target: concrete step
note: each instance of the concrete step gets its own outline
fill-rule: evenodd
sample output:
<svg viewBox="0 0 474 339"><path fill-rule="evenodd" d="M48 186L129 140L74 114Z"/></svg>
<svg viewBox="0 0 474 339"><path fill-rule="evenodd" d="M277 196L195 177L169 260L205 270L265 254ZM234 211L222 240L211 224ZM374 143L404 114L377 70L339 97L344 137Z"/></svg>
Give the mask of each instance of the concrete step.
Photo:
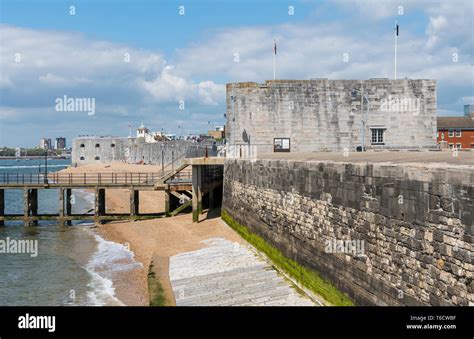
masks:
<svg viewBox="0 0 474 339"><path fill-rule="evenodd" d="M207 247L191 252L179 254L170 258L170 279L177 306L225 306L252 305L257 306L276 305L300 305L305 306L314 304L309 298L299 295L293 287L284 279L264 260L253 251L249 246L243 245L220 238L214 238L203 241Z"/></svg>
<svg viewBox="0 0 474 339"><path fill-rule="evenodd" d="M289 293L289 286L283 285L281 281L268 281L262 280L259 284L255 284L252 286L244 285L240 287L236 288L208 289L191 291L184 289L182 294L178 293L178 297L185 296L176 300L183 301L191 299L198 299L205 298L210 301L214 300L229 299L229 298L233 299L244 295L249 298L256 298L261 295L274 294L276 295L284 290L286 294Z"/></svg>

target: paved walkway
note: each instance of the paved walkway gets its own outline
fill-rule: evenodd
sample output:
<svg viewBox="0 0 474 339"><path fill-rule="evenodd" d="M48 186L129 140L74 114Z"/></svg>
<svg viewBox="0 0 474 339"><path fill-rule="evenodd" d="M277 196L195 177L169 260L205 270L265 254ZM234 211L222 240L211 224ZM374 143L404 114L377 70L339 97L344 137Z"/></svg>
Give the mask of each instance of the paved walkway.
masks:
<svg viewBox="0 0 474 339"><path fill-rule="evenodd" d="M202 249L177 255L171 257L169 268L170 279L177 306L311 306L315 305L309 298L301 295L261 257L257 255L250 246L244 245L221 238L212 238L202 242L208 246Z"/></svg>

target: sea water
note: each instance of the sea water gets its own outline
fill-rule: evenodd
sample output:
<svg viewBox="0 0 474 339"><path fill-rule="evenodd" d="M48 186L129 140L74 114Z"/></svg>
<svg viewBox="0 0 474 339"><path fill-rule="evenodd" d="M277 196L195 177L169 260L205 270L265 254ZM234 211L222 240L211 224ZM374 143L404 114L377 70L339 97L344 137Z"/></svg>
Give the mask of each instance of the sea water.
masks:
<svg viewBox="0 0 474 339"><path fill-rule="evenodd" d="M94 232L94 225L89 222L73 222L72 226L61 227L56 221L39 221L39 225L25 227L21 221L5 221L5 226L0 226L0 240L35 240L38 247L38 256L33 256L27 253L0 253L0 305L52 306L59 305L123 305L116 297L113 283L116 273L138 268L140 264L135 261L133 254L123 245L104 240ZM44 172L44 160L35 159L33 160L0 160L0 177L4 173L35 174ZM38 213L58 213L59 208L58 189L38 189ZM5 194L5 214L23 213L23 193L21 189L6 189ZM84 213L92 209L94 198L92 194L81 190L73 190L74 200L72 213ZM70 166L70 159L48 160L48 172L54 172Z"/></svg>

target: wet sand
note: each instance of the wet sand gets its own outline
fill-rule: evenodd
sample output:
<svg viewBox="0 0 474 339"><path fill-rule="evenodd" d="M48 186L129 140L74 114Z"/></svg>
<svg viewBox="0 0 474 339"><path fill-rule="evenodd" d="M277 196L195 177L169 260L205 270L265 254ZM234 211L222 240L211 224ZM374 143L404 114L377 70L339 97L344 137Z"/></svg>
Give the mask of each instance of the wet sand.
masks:
<svg viewBox="0 0 474 339"><path fill-rule="evenodd" d="M223 238L240 243L245 243L231 228L226 226L221 220L219 210L213 210L209 214L205 213L201 215L199 223L193 223L191 214L184 214L173 217L134 221L135 222L121 221L113 222L101 225L94 230L105 239L127 245L135 255L135 259L143 264L143 268L125 272L114 281L116 297L126 305L133 306L145 306L149 305L147 274L152 259L156 267L155 271L160 272L159 276L167 301L167 305L175 305L174 296L172 292L168 274L168 266L169 258L174 255L199 249L204 246L200 241L215 237ZM67 169L61 172L71 173L124 172L132 171L137 172L161 172L161 166L119 164L99 165L89 165ZM106 195L106 206L108 212L129 212L129 192L125 190L107 190ZM164 212L164 192L158 191L150 191L140 193L140 212Z"/></svg>

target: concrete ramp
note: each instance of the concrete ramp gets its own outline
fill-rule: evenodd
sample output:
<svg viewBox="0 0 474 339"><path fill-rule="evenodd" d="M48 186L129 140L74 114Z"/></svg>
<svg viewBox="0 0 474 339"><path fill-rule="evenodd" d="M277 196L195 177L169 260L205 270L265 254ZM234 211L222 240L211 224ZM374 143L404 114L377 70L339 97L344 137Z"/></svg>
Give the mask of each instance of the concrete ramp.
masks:
<svg viewBox="0 0 474 339"><path fill-rule="evenodd" d="M176 255L170 258L170 265L169 269L170 279L177 306L314 306L313 302L308 298L300 294L264 260L260 257L249 247L220 238L213 238L203 241L208 247L195 251Z"/></svg>

